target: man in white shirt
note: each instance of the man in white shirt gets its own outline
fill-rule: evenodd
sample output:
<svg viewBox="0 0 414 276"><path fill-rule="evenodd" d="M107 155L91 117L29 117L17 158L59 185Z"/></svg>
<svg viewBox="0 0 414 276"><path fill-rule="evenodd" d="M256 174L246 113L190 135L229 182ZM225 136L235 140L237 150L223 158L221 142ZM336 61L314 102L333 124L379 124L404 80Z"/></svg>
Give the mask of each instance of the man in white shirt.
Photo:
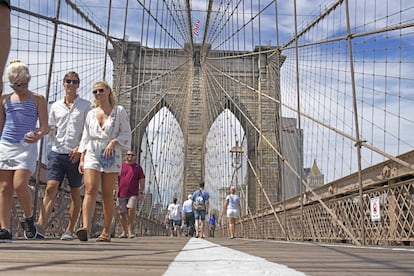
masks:
<svg viewBox="0 0 414 276"><path fill-rule="evenodd" d="M194 233L194 218L193 205L193 201L191 200L192 196L191 193L189 196L188 194L188 199L184 201L182 211L182 216L184 220L184 222L187 228L188 234L189 237L193 237Z"/></svg>
<svg viewBox="0 0 414 276"><path fill-rule="evenodd" d="M71 71L66 74L63 80L63 85L65 90L65 94L64 98L52 104L49 114L49 141L51 145L51 150L48 154L47 175L47 184L43 201L44 208L41 208L38 224L40 229L38 237L44 237L47 225L54 206L54 202L59 188L66 176L70 188L71 198L71 204L69 210L69 221L66 230L61 237L61 240L73 240L74 236L74 230L80 210L81 206L80 187L82 183L82 176L78 170L80 155L78 149L82 134L84 122L87 114L91 107L91 103L84 99L80 98L77 92L80 82L79 75L75 72Z"/></svg>

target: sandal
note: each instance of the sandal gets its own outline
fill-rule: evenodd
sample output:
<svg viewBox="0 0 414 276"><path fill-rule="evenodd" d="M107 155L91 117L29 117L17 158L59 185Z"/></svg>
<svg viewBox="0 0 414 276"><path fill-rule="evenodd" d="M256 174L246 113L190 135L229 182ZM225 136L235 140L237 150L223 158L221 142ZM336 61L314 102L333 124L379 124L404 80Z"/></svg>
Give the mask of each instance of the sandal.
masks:
<svg viewBox="0 0 414 276"><path fill-rule="evenodd" d="M102 233L96 240L96 242L110 242L111 240L111 239L110 235Z"/></svg>

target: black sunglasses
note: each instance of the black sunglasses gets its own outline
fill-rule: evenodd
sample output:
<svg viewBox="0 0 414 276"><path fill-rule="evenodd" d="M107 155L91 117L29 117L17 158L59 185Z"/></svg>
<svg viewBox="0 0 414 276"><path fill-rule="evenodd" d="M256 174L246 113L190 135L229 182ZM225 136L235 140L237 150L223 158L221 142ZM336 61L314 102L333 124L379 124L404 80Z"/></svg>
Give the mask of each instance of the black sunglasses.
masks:
<svg viewBox="0 0 414 276"><path fill-rule="evenodd" d="M67 79L65 79L65 83L70 84L71 84L71 83L76 85L77 84L79 83L79 80Z"/></svg>
<svg viewBox="0 0 414 276"><path fill-rule="evenodd" d="M131 153L125 155L129 156L135 156L135 154L129 154Z"/></svg>
<svg viewBox="0 0 414 276"><path fill-rule="evenodd" d="M12 85L9 86L13 88L14 87L18 87L18 88L27 86L28 84L28 82L24 83L17 84L13 83Z"/></svg>
<svg viewBox="0 0 414 276"><path fill-rule="evenodd" d="M92 92L93 94L102 93L106 90L103 88L99 88L101 89L93 90Z"/></svg>

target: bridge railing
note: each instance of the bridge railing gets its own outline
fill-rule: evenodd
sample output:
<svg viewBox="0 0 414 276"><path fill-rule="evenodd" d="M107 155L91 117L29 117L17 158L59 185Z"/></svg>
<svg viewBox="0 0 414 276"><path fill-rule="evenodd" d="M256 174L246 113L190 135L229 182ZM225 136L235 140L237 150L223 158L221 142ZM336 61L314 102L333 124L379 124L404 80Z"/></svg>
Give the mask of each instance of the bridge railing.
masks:
<svg viewBox="0 0 414 276"><path fill-rule="evenodd" d="M293 197L286 201L275 204L273 210L269 208L257 211L253 216L246 216L240 219L237 226L238 231L237 235L249 238L322 242L379 245L414 245L414 172L406 167L402 167L392 161L387 161L362 171L362 188L360 193L356 180L358 175L351 175L339 181L333 182L316 189L313 194L308 191L301 196ZM217 231L219 235L227 236L227 226L225 220ZM404 161L412 163L413 151L399 157ZM303 199L303 206L299 203Z"/></svg>
<svg viewBox="0 0 414 276"><path fill-rule="evenodd" d="M58 238L65 232L69 217L69 206L71 202L70 193L70 188L66 185L65 180L59 189L51 216L46 227L46 235L51 238L55 237ZM137 211L136 215L135 232L136 235L141 236L147 235L156 236L165 235L165 226L157 218L150 215L146 212L142 212ZM22 212L18 198L15 195L12 213L12 231L14 238L23 237L23 230L20 225L20 220L22 217ZM102 202L99 196L96 203L95 212L92 221L92 228L91 230L92 236L98 236L103 226L103 215ZM36 217L38 217L41 208L43 208L42 201L45 192L46 166L42 163L40 166L38 193L38 199ZM112 228L112 234L115 236L121 232L118 214L115 211ZM35 190L36 181L33 177L30 182L30 186L33 193L33 198L35 198ZM81 226L82 214L80 213L76 229ZM83 196L83 187L82 185L81 190L82 198Z"/></svg>

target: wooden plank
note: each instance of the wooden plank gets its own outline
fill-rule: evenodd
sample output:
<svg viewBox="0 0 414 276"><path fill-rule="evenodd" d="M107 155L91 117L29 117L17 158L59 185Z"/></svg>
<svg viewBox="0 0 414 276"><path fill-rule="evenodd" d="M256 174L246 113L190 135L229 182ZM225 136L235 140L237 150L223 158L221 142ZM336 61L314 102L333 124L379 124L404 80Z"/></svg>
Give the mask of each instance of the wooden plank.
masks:
<svg viewBox="0 0 414 276"><path fill-rule="evenodd" d="M250 254L265 258L269 261L276 262L297 270L303 272L308 275L383 275L414 275L414 247L360 247L342 244L330 244L289 242L266 240L245 240L241 239L229 240L215 240L221 245Z"/></svg>
<svg viewBox="0 0 414 276"><path fill-rule="evenodd" d="M178 238L162 237L140 237L133 239L114 239L109 243L98 243L93 240L83 243L77 240L66 242L54 239L36 240L15 240L11 243L0 243L0 275L101 275L163 275L170 264L189 240L185 237ZM271 240L260 240L212 238L208 238L209 241L281 264L310 275L414 275L414 247L361 247L339 244L301 243L284 242ZM182 275L191 275L191 271L182 271ZM217 264L211 263L207 265L220 265L220 260L216 260ZM201 260L199 266L204 266L207 264ZM250 275L255 275L253 270ZM235 272L237 276L237 266Z"/></svg>

